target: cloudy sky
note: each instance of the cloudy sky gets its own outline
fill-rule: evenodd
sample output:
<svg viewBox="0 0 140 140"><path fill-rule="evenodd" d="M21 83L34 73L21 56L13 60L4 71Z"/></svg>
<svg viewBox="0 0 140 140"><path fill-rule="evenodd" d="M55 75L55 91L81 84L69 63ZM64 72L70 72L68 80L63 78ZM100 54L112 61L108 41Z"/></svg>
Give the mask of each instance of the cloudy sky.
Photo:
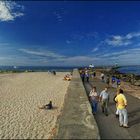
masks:
<svg viewBox="0 0 140 140"><path fill-rule="evenodd" d="M112 65L116 63L120 65L136 65L140 64L140 1L134 2L130 1L124 2L119 1L117 2L105 2L101 1L97 2L93 1L57 1L59 2L51 1L33 1L0 1L0 65L18 65L23 66L27 65L52 66L80 66L92 64L99 65Z"/></svg>

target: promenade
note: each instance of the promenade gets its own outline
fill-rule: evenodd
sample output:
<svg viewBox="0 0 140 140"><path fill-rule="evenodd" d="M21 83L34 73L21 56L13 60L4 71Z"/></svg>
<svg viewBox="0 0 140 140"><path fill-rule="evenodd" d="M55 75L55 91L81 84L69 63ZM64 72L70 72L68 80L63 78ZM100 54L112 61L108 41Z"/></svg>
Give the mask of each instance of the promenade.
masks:
<svg viewBox="0 0 140 140"><path fill-rule="evenodd" d="M105 88L106 84L107 83L101 82L101 80L97 78L91 80L91 78L89 83L85 81L86 82L82 83L79 73L77 69L76 68L73 72L73 77L68 88L67 93L65 98L64 107L60 116L57 122L56 128L56 132L54 136L54 138L59 139L140 139L140 100L137 98L126 93L124 93L128 101L128 105L127 107L129 120L129 124L130 128L127 128L119 127L119 121L117 117L116 119L115 113L116 109L115 104L113 100L113 98L116 92L116 89L111 87L109 89L110 98L109 107L109 114L110 115L106 116L102 113L100 103L98 105L98 111L96 115L94 115L90 112L92 112L91 108L90 103L87 97L91 89L91 86L96 86L99 93Z"/></svg>
<svg viewBox="0 0 140 140"><path fill-rule="evenodd" d="M119 122L117 118L115 117L115 113L116 109L115 104L113 100L114 94L115 96L116 89L111 87L112 88L109 88L110 99L109 106L109 114L110 115L106 116L102 113L100 103L99 103L98 107L98 111L96 115L94 116L96 121L99 128L100 135L101 139L140 139L140 100L137 98L126 93L126 92L124 93L127 99L128 103L127 109L128 111L129 124L130 128L127 128L119 127ZM91 89L91 86L96 86L99 93L103 90L106 85L105 83L101 82L101 80L100 79L96 79L92 80L90 78L90 83L84 82L84 85L88 95Z"/></svg>

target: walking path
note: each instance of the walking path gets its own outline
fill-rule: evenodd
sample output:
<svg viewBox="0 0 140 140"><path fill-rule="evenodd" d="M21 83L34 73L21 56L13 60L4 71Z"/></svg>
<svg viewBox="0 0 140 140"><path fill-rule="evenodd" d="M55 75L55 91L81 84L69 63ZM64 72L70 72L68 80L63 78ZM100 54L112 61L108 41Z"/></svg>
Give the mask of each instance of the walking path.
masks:
<svg viewBox="0 0 140 140"><path fill-rule="evenodd" d="M96 115L95 114L95 119L99 128L100 135L101 139L140 139L140 100L126 93L124 93L126 97L128 102L128 107L127 105L129 124L130 128L127 128L119 127L119 122L117 118L115 117L115 113L116 109L115 104L113 100L114 94L115 96L116 89L111 87L110 89L109 87L110 96L109 109L109 114L110 115L106 116L102 113L100 104L98 104L98 111ZM84 85L88 96L90 89L91 91L91 86L96 86L99 93L105 88L106 84L102 82L98 79L93 79L95 80L90 81L90 83L84 82Z"/></svg>
<svg viewBox="0 0 140 140"><path fill-rule="evenodd" d="M54 138L59 139L98 139L100 138L98 129L97 124L93 116L92 115L92 111L89 104L85 89L81 80L79 73L77 69L74 69L73 74L73 76L69 86L67 92L65 99L64 107L61 115L58 120L56 127L57 128L56 133L54 136Z"/></svg>

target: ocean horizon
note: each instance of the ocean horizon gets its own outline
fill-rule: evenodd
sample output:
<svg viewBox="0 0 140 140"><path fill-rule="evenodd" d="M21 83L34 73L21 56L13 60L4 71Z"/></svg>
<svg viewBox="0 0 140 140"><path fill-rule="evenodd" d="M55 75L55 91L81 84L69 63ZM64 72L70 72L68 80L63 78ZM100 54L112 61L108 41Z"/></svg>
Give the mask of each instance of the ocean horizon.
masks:
<svg viewBox="0 0 140 140"><path fill-rule="evenodd" d="M140 75L140 65L137 65L133 66L123 66L119 68L118 69L119 72L126 73L131 73L136 75Z"/></svg>
<svg viewBox="0 0 140 140"><path fill-rule="evenodd" d="M61 71L59 72L67 71L71 71L75 68L88 67L86 66L0 66L0 70L3 71L27 71L25 70L38 72L40 71L44 72L49 71ZM120 72L125 73L132 73L136 75L140 75L140 65L135 65L131 66L120 66L120 68L116 69ZM95 68L102 67L111 67L109 66L95 66Z"/></svg>
<svg viewBox="0 0 140 140"><path fill-rule="evenodd" d="M61 71L59 72L63 71L61 72L66 71L71 71L75 68L79 68L80 67L68 66L69 67L63 66L0 66L0 70L3 71L27 71L25 70L30 71L40 72L41 70L41 72L52 71Z"/></svg>

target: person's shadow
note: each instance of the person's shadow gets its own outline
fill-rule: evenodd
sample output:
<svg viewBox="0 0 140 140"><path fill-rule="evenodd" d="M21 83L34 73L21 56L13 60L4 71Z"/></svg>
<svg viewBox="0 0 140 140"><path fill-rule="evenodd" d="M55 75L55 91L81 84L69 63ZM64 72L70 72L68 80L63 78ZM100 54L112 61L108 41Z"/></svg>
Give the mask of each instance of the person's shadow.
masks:
<svg viewBox="0 0 140 140"><path fill-rule="evenodd" d="M51 110L55 110L59 108L57 106L53 106Z"/></svg>
<svg viewBox="0 0 140 140"><path fill-rule="evenodd" d="M140 115L139 111L140 113L140 108L137 108L137 109L130 112L128 112L128 116L130 119L129 118L130 122L129 120L129 126L132 126L140 123ZM133 120L133 118L134 118L134 119Z"/></svg>
<svg viewBox="0 0 140 140"><path fill-rule="evenodd" d="M136 118L136 119L129 122L129 126L132 126L140 123L140 117Z"/></svg>
<svg viewBox="0 0 140 140"><path fill-rule="evenodd" d="M55 110L59 108L60 107L54 106L50 109L44 107L44 108L37 107L41 110Z"/></svg>

